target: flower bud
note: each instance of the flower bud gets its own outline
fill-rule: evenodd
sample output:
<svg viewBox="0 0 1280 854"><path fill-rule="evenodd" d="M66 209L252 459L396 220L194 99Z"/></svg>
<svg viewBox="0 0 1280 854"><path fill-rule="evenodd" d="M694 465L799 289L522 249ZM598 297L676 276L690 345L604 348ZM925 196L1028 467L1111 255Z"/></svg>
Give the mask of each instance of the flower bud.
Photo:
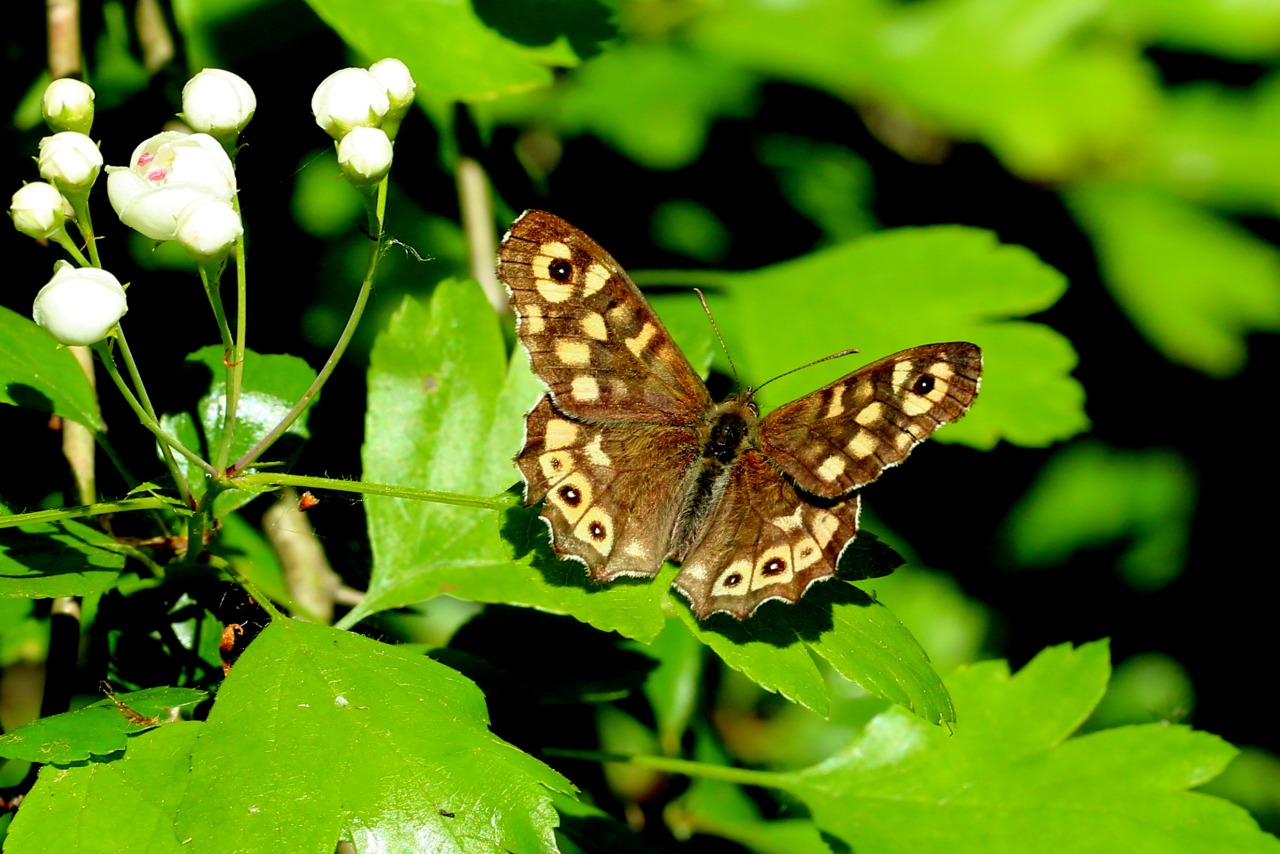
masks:
<svg viewBox="0 0 1280 854"><path fill-rule="evenodd" d="M155 241L174 239L180 214L192 203L211 197L229 202L236 190L234 167L222 146L208 134L187 134L171 131L155 135L138 146L132 155L129 167L108 167L107 189L110 202L123 223Z"/></svg>
<svg viewBox="0 0 1280 854"><path fill-rule="evenodd" d="M103 339L114 329L127 310L125 291L115 276L103 270L95 268L76 268L63 260L55 265L53 278L37 293L33 308L33 319L62 344L87 346Z"/></svg>
<svg viewBox="0 0 1280 854"><path fill-rule="evenodd" d="M378 127L390 108L390 102L386 86L366 69L347 68L333 73L318 86L312 98L312 110L318 125L336 140L341 140L353 127Z"/></svg>
<svg viewBox="0 0 1280 854"><path fill-rule="evenodd" d="M225 254L243 234L241 218L229 201L215 198L208 198L194 202L179 214L175 237L177 242L193 256L203 260L217 258Z"/></svg>
<svg viewBox="0 0 1280 854"><path fill-rule="evenodd" d="M40 175L65 195L87 192L92 186L101 171L103 160L97 145L85 134L71 131L63 131L42 139L39 144L38 168Z"/></svg>
<svg viewBox="0 0 1280 854"><path fill-rule="evenodd" d="M351 182L357 186L365 186L379 182L388 174L392 160L392 145L386 133L378 128L357 127L350 130L338 143L337 152L339 166Z"/></svg>
<svg viewBox="0 0 1280 854"><path fill-rule="evenodd" d="M182 89L182 117L194 131L207 133L220 138L233 138L241 132L252 118L256 109L256 96L247 82L238 75L221 69L210 68L203 70L190 79Z"/></svg>
<svg viewBox="0 0 1280 854"><path fill-rule="evenodd" d="M53 132L72 131L88 135L94 116L94 106L95 92L91 87L81 81L71 78L61 78L51 82L45 91L42 100L42 111L45 122Z"/></svg>
<svg viewBox="0 0 1280 854"><path fill-rule="evenodd" d="M68 206L61 194L52 185L42 182L36 182L25 185L13 194L9 213L17 230L22 233L39 240L50 238L64 229Z"/></svg>
<svg viewBox="0 0 1280 854"><path fill-rule="evenodd" d="M390 105L390 109L384 118L381 126L390 138L394 138L399 127L400 122L413 103L416 84L407 66L397 58L384 58L370 66L369 72L386 86Z"/></svg>

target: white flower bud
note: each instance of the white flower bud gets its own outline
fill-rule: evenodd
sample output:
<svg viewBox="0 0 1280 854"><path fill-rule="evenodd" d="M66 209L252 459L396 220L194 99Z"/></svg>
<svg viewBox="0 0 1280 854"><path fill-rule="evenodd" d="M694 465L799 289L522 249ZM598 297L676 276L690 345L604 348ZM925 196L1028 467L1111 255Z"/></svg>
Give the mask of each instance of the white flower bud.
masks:
<svg viewBox="0 0 1280 854"><path fill-rule="evenodd" d="M236 190L235 172L229 157L219 143L210 135L165 132L149 138L135 149L128 167L108 167L108 198L123 223L155 241L174 239L180 214L192 203L208 198L230 201Z"/></svg>
<svg viewBox="0 0 1280 854"><path fill-rule="evenodd" d="M385 86L392 111L402 111L412 104L416 88L416 84L408 68L401 60L394 58L384 58L370 66L369 72Z"/></svg>
<svg viewBox="0 0 1280 854"><path fill-rule="evenodd" d="M355 127L346 134L338 144L337 151L339 165L345 175L357 186L363 186L375 183L383 179L389 172L392 161L392 144L385 132L378 128Z"/></svg>
<svg viewBox="0 0 1280 854"><path fill-rule="evenodd" d="M127 310L125 291L115 276L103 270L95 268L77 268L61 260L55 265L53 278L37 293L33 308L33 319L62 344L87 346L103 339L114 329Z"/></svg>
<svg viewBox="0 0 1280 854"><path fill-rule="evenodd" d="M104 161L97 146L86 134L70 131L63 131L42 139L39 144L38 168L40 175L66 195L87 191L93 185L101 170Z"/></svg>
<svg viewBox="0 0 1280 854"><path fill-rule="evenodd" d="M311 106L318 125L336 140L341 140L353 127L378 127L391 106L386 86L366 69L348 68L333 73L318 86L313 96Z"/></svg>
<svg viewBox="0 0 1280 854"><path fill-rule="evenodd" d="M193 256L199 259L213 259L224 255L243 234L241 218L230 202L220 199L209 198L192 203L179 214L175 237L178 243Z"/></svg>
<svg viewBox="0 0 1280 854"><path fill-rule="evenodd" d="M54 132L71 131L88 134L94 117L94 106L95 92L91 87L81 81L70 78L61 78L51 82L45 91L42 100L42 111L45 122Z"/></svg>
<svg viewBox="0 0 1280 854"><path fill-rule="evenodd" d="M9 213L18 231L36 239L48 239L64 229L68 206L62 195L52 185L41 182L35 182L25 185L13 194Z"/></svg>
<svg viewBox="0 0 1280 854"><path fill-rule="evenodd" d="M234 137L243 130L252 118L256 109L256 96L249 84L239 76L226 70L210 68L203 70L190 79L183 88L182 97L183 118L194 131L212 134L216 137Z"/></svg>

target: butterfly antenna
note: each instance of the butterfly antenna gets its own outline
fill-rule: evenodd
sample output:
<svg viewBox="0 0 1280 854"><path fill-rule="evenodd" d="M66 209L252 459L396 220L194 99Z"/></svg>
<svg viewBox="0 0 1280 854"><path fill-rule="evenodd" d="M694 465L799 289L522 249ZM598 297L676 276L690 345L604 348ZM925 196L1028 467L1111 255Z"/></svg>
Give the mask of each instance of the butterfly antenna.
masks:
<svg viewBox="0 0 1280 854"><path fill-rule="evenodd" d="M751 390L752 396L761 389L774 381L790 375L797 372L819 364L828 361L858 353L858 349L850 348L823 357L791 369L768 380Z"/></svg>
<svg viewBox="0 0 1280 854"><path fill-rule="evenodd" d="M725 354L732 371L735 384L735 388L740 388L741 386L736 366L729 351L710 308L701 289L695 287L693 290L698 295L705 312L721 346L722 350Z"/></svg>

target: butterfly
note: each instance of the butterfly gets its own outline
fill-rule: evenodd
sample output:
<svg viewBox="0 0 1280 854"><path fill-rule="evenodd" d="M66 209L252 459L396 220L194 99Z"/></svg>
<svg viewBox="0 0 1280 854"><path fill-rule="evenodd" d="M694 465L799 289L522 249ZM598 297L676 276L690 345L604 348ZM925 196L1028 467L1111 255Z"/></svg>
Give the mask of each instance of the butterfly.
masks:
<svg viewBox="0 0 1280 854"><path fill-rule="evenodd" d="M524 445L516 460L524 482L524 506L540 503L555 555L584 564L593 582L606 582L622 576L655 576L668 557L682 566L673 583L700 620L720 611L744 620L769 600L798 601L813 583L832 577L858 529L860 488L903 460L922 439L967 411L978 393L982 366L981 349L966 342L923 345L887 356L761 417L751 388L718 404L637 287L613 258L586 234L553 214L531 209L515 221L501 243L497 266L517 318L517 335L547 392L526 416Z"/></svg>

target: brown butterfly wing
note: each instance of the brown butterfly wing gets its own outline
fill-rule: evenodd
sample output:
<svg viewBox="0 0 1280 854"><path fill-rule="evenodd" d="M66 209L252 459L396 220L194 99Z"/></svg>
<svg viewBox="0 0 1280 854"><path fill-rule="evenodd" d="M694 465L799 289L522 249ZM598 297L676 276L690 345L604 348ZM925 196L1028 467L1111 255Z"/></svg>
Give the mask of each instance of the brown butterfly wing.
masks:
<svg viewBox="0 0 1280 854"><path fill-rule="evenodd" d="M774 598L796 603L814 582L833 577L841 553L858 531L859 495L832 501L805 496L757 451L748 450L735 463L701 539L690 549L673 584L688 600L699 620L721 611L741 620L750 616L763 603Z"/></svg>
<svg viewBox="0 0 1280 854"><path fill-rule="evenodd" d="M557 409L570 417L600 421L693 425L701 423L712 402L705 386L631 279L610 255L592 239L557 216L531 209L513 224L499 251L499 277L507 285L518 320L518 336L528 352L534 373L547 385Z"/></svg>
<svg viewBox="0 0 1280 854"><path fill-rule="evenodd" d="M914 447L940 427L962 416L978 395L982 366L981 350L973 344L959 342L926 345L905 350L872 363L816 391L771 412L761 423L760 450L809 494L831 498L841 497L877 478L883 470L902 462Z"/></svg>
<svg viewBox="0 0 1280 854"><path fill-rule="evenodd" d="M604 582L620 576L655 576L669 552L671 535L699 455L699 443L691 427L638 425L600 425L577 421L558 411L545 395L526 418L526 444L516 460L526 483L525 506L542 501L541 517L547 521L555 554L584 563L593 581Z"/></svg>

